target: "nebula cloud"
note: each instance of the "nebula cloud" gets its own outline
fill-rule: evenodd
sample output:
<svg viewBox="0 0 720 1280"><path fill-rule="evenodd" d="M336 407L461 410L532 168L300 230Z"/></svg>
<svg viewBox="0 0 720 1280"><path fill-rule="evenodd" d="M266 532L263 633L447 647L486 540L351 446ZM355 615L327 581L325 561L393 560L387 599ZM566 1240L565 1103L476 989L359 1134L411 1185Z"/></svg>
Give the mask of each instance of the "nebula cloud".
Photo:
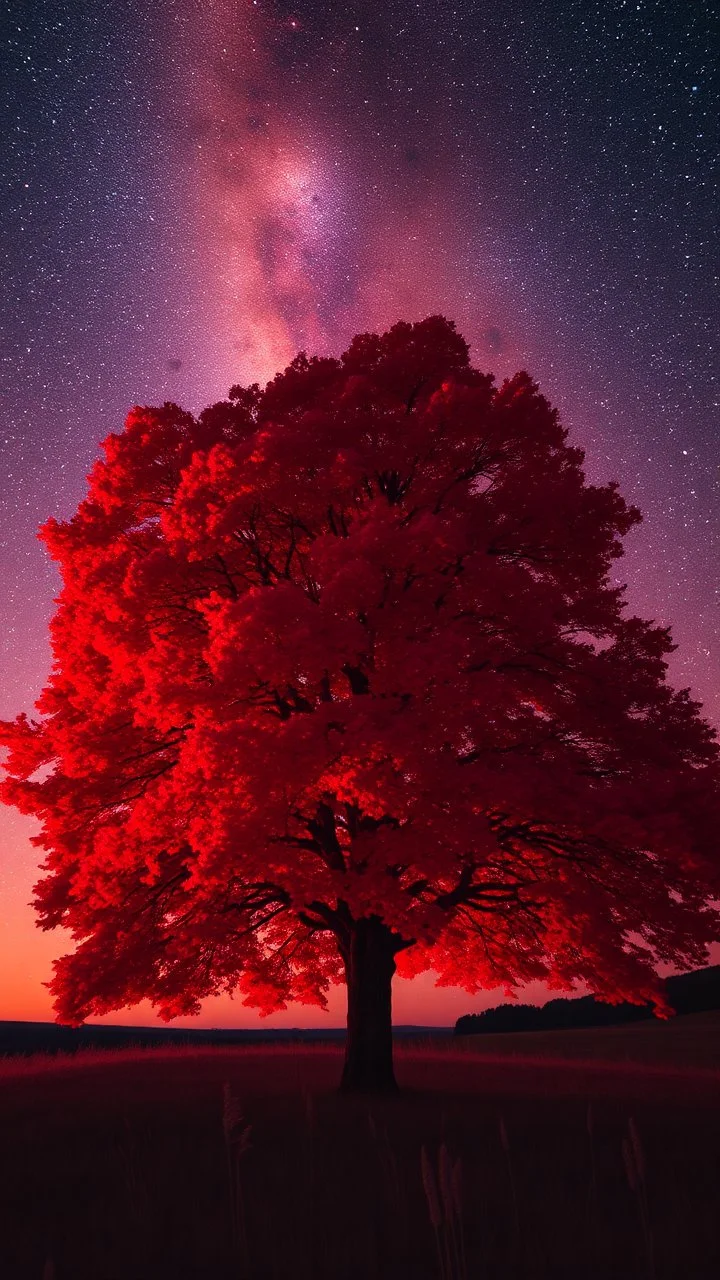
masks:
<svg viewBox="0 0 720 1280"><path fill-rule="evenodd" d="M202 8L203 40L189 44L202 50L187 107L191 145L188 199L196 232L196 252L211 300L209 320L221 349L244 380L267 380L301 348L314 351L326 348L328 339L320 315L320 286L316 275L337 206L337 184L330 174L318 129L305 111L299 112L293 91L284 92L273 58L278 24L253 5L227 0Z"/></svg>
<svg viewBox="0 0 720 1280"><path fill-rule="evenodd" d="M297 16L280 16L278 6L247 0L216 0L192 21L203 24L184 44L195 52L193 66L184 67L181 48L176 59L185 88L189 159L186 168L196 258L205 294L206 325L213 338L212 360L223 383L267 381L298 352L338 354L357 331L383 330L399 319L416 319L440 311L454 319L483 364L500 353L517 366L522 318L513 308L497 265L504 255L480 242L460 196L451 130L444 119L418 121L410 106L386 101L377 84L390 82L363 30L338 13L320 34Z"/></svg>

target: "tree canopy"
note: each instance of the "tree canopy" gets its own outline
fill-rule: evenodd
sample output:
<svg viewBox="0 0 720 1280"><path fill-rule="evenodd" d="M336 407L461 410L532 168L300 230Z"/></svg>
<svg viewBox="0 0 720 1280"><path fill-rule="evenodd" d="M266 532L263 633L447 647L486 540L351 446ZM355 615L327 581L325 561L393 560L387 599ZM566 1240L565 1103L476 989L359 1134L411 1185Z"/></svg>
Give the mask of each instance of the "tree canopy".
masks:
<svg viewBox="0 0 720 1280"><path fill-rule="evenodd" d="M651 1001L661 1017L670 1012L653 966L703 964L718 930L720 751L698 703L666 682L669 630L628 613L623 590L609 580L624 537L641 518L613 484L590 485L557 414L524 371L500 385L471 366L466 343L447 319L438 316L355 338L341 359L298 357L266 386L239 387L195 418L174 404L132 408L122 432L108 436L73 519L47 522L41 534L64 579L52 627L54 666L34 717L3 724L0 739L9 749L2 798L40 819L45 874L34 889L41 928L68 927L78 946L56 962L51 988L59 1020L75 1024L149 997L164 1019L198 1011L204 996L239 989L244 1003L267 1015L292 1000L324 1006L329 985L348 979L350 940L360 921L381 921L403 977L433 968L441 985L507 990L537 978L562 991L581 979L606 1001Z"/></svg>

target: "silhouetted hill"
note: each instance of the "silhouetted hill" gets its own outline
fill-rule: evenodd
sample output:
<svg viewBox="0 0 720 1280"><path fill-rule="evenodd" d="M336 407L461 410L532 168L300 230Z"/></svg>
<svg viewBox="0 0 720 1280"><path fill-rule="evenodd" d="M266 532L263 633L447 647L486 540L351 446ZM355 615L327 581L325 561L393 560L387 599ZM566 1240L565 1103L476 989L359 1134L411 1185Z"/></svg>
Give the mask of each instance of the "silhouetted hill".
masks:
<svg viewBox="0 0 720 1280"><path fill-rule="evenodd" d="M98 1048L114 1049L135 1046L189 1045L206 1046L229 1046L260 1043L309 1043L342 1041L346 1034L345 1028L299 1028L256 1030L127 1027L101 1024L88 1024L77 1028L42 1022L0 1021L0 1056L40 1053L73 1053L79 1049ZM403 1025L392 1028L396 1037L452 1037L454 1028Z"/></svg>
<svg viewBox="0 0 720 1280"><path fill-rule="evenodd" d="M652 1005L610 1005L591 995L573 998L563 997L553 999L540 1006L506 1003L476 1014L464 1015L455 1024L454 1035L465 1035L504 1032L551 1030L608 1026L647 1020L653 1017ZM666 978L664 984L669 1003L679 1015L720 1009L720 964Z"/></svg>

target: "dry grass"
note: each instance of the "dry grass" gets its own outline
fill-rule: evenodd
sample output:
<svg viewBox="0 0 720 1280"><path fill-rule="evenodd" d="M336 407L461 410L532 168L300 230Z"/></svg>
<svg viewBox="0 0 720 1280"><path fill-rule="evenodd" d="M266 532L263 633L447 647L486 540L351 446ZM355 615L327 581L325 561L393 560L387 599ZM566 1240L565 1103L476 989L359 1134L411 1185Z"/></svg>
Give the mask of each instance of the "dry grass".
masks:
<svg viewBox="0 0 720 1280"><path fill-rule="evenodd" d="M251 1126L244 1124L244 1119L239 1100L234 1094L230 1083L226 1081L223 1085L223 1101L222 1124L226 1154L230 1203L230 1217L233 1249L236 1253L240 1262L241 1274L249 1275L250 1269L248 1253L247 1228L240 1166L242 1156L251 1146L250 1138Z"/></svg>
<svg viewBox="0 0 720 1280"><path fill-rule="evenodd" d="M422 1180L435 1239L440 1280L467 1280L467 1273L462 1215L462 1162L460 1158L452 1162L446 1146L443 1142L439 1149L436 1174L427 1153L425 1146L421 1146L421 1168Z"/></svg>
<svg viewBox="0 0 720 1280"><path fill-rule="evenodd" d="M648 1207L646 1169L644 1151L634 1119L630 1117L628 1121L628 1136L623 1138L622 1144L623 1158L629 1186L636 1195L643 1239L649 1280L655 1280L656 1273L654 1259L654 1240Z"/></svg>
<svg viewBox="0 0 720 1280"><path fill-rule="evenodd" d="M0 1062L0 1275L3 1280L331 1280L680 1280L714 1280L720 1273L718 1157L720 1146L720 1071L681 1061L674 1027L674 1051L659 1062L627 1061L612 1050L583 1062L556 1038L552 1058L539 1053L537 1035L524 1035L525 1052L502 1056L490 1045L398 1044L395 1061L401 1096L371 1100L336 1095L343 1050L337 1045L102 1051ZM637 1026L624 1029L626 1058L635 1051Z"/></svg>
<svg viewBox="0 0 720 1280"><path fill-rule="evenodd" d="M633 1064L646 1066L659 1070L677 1067L683 1071L690 1067L720 1070L720 1011L708 1011L673 1018L666 1021L654 1019L624 1026L551 1031L499 1033L454 1038L453 1044L459 1050L488 1057L496 1055L519 1057L539 1055L543 1057L577 1061Z"/></svg>

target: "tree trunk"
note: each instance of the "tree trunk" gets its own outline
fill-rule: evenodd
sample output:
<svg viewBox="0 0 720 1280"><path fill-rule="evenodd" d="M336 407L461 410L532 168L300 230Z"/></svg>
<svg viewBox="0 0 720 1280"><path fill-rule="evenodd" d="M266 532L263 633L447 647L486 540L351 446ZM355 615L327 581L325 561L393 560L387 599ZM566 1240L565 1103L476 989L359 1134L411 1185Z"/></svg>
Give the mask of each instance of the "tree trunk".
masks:
<svg viewBox="0 0 720 1280"><path fill-rule="evenodd" d="M391 984L395 968L395 954L398 940L378 916L354 920L349 941L341 949L345 965L348 999L346 1052L340 1092L390 1093L399 1092L394 1076L392 1050Z"/></svg>

